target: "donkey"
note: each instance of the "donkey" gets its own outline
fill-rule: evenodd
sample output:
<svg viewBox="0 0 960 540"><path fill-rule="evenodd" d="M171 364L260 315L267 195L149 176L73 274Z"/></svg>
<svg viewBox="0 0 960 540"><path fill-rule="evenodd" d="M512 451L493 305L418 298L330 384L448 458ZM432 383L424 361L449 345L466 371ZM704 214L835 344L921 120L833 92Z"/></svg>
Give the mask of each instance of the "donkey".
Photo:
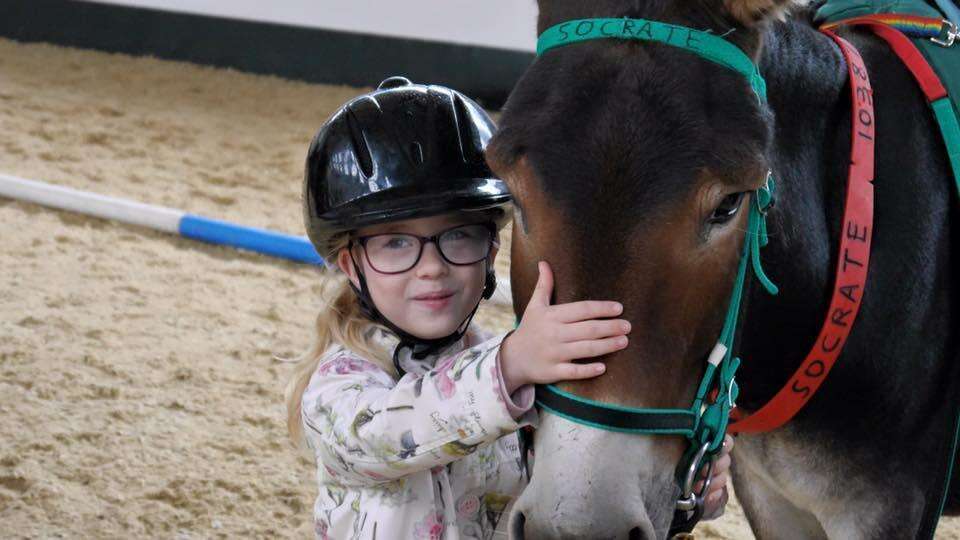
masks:
<svg viewBox="0 0 960 540"><path fill-rule="evenodd" d="M762 186L769 169L777 182L776 203L767 215L770 243L762 252L763 266L781 291L770 297L754 279L745 288L737 341L741 411L755 411L778 391L809 350L824 319L833 282L851 142L851 103L847 66L836 44L812 26L810 11L787 0L539 0L538 32L568 20L596 17L652 19L714 32L737 45L757 62L767 84L768 104L760 102L740 75L683 50L655 43L606 39L562 47L538 57L512 91L486 156L493 169L507 182L516 200L511 269L515 311L522 314L536 279L536 261L547 260L555 270L555 301L562 302L604 297L621 301L634 328L628 349L607 357L608 372L595 380L564 384L561 389L587 399L630 407L688 408L723 322L744 239L750 193ZM873 82L877 148L874 235L869 274L858 319L839 361L820 390L788 425L765 434L740 436L734 450L733 484L757 538L912 538L932 535L950 465L956 415L960 401L959 215L945 150L927 105L908 72L880 40L861 32L840 32L861 51ZM510 527L513 538L665 538L670 526L678 493L675 469L688 444L682 437L626 434L596 429L545 412L535 436L531 483L514 506Z"/></svg>

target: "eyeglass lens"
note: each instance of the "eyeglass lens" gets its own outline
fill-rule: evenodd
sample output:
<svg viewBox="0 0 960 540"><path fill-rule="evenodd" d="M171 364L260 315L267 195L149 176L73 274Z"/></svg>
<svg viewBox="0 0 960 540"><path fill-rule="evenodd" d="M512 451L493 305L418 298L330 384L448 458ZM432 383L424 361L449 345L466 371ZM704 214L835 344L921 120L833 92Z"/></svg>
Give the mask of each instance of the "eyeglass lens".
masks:
<svg viewBox="0 0 960 540"><path fill-rule="evenodd" d="M492 237L491 229L486 224L471 224L457 227L444 231L433 237L427 238L409 234L397 233L382 234L365 237L363 243L368 261L375 270L382 273L399 273L411 269L418 263L425 243L434 241L442 257L448 262L455 265L469 265L484 259L490 252Z"/></svg>

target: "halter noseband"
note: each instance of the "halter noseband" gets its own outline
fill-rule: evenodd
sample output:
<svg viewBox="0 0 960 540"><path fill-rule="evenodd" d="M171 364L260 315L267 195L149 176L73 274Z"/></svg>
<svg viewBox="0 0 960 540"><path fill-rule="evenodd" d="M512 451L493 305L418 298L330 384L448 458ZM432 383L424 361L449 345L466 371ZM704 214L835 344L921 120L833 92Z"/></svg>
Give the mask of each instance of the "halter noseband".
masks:
<svg viewBox="0 0 960 540"><path fill-rule="evenodd" d="M759 251L768 241L765 215L773 203L774 181L769 171L765 185L752 193L744 244L723 328L709 359L692 405L687 409L636 408L604 403L577 396L551 385L537 386L537 403L540 407L573 422L604 430L637 434L684 435L691 444L676 472L682 493L676 509L687 514L682 527L689 531L700 518L707 482L701 493L694 493L693 486L697 472L720 452L727 425L738 394L735 374L741 360L731 355L748 265L762 285L772 295L779 291L765 274L760 262ZM687 27L650 20L621 18L593 18L572 20L548 28L538 39L537 54L542 55L553 48L595 39L620 39L658 42L693 52L706 59L743 74L761 104L766 104L766 84L755 63L737 46L718 36Z"/></svg>

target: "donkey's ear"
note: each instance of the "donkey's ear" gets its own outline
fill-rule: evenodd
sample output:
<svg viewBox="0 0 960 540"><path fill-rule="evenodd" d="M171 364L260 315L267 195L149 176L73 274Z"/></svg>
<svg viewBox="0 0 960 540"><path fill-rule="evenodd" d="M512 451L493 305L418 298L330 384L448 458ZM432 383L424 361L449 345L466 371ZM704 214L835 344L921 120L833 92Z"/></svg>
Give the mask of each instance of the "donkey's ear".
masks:
<svg viewBox="0 0 960 540"><path fill-rule="evenodd" d="M810 0L721 0L723 9L735 20L746 27L752 27L764 22L784 18L791 9L808 4Z"/></svg>

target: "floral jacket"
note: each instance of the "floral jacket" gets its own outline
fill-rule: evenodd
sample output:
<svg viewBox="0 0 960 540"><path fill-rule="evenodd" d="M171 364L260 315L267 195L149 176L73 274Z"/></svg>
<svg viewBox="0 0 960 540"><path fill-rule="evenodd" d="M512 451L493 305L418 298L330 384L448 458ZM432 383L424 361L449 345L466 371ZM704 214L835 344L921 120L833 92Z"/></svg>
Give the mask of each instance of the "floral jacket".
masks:
<svg viewBox="0 0 960 540"><path fill-rule="evenodd" d="M375 364L338 345L325 353L302 398L302 417L306 439L317 461L319 492L314 508L317 539L417 539L444 540L505 538L506 510L525 485L521 470L517 429L536 422L532 386L523 387L510 396L506 395L499 366L498 353L504 334L465 349L468 338L422 361L403 355L399 363L408 372L398 381ZM377 329L386 349L392 351L398 341L394 335Z"/></svg>

